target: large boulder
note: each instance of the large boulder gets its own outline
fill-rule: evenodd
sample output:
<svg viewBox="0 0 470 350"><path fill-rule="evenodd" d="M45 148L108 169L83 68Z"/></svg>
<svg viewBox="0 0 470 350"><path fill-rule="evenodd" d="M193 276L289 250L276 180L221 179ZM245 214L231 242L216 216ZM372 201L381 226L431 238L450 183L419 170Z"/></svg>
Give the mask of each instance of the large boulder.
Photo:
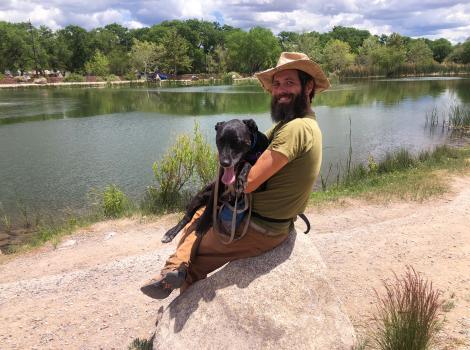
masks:
<svg viewBox="0 0 470 350"><path fill-rule="evenodd" d="M350 349L355 343L355 334L352 325L327 278L326 268L309 235L292 233L286 242L270 252L254 258L239 260L228 264L205 279L194 284L182 295L173 300L163 312L157 326L154 342L154 349L293 349Z"/></svg>

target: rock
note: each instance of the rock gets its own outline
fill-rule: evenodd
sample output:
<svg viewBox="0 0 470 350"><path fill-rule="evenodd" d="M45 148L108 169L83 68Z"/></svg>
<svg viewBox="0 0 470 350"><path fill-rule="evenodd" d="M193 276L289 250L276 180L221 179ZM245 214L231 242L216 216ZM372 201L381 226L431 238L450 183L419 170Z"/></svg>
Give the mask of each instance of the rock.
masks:
<svg viewBox="0 0 470 350"><path fill-rule="evenodd" d="M39 77L41 78L37 78L33 80L33 83L38 84L45 84L47 83L47 79L43 77Z"/></svg>
<svg viewBox="0 0 470 350"><path fill-rule="evenodd" d="M76 244L76 240L70 239L66 241L59 246L59 248L67 248L75 245Z"/></svg>
<svg viewBox="0 0 470 350"><path fill-rule="evenodd" d="M192 286L182 295L173 300L162 314L157 326L154 344L154 349L291 349L349 349L355 344L355 334L352 324L343 310L334 290L327 280L326 268L309 235L292 233L285 243L264 255L253 258L235 261L216 271L206 279L198 282Z"/></svg>
<svg viewBox="0 0 470 350"><path fill-rule="evenodd" d="M105 236L104 240L108 240L117 234L115 233L117 232L111 231L109 233L108 231L105 235Z"/></svg>

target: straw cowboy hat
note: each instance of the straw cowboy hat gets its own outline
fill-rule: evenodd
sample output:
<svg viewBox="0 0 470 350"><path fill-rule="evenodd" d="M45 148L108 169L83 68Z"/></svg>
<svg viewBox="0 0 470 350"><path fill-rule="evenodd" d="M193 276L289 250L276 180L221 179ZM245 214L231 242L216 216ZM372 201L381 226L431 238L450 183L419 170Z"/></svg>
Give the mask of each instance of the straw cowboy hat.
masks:
<svg viewBox="0 0 470 350"><path fill-rule="evenodd" d="M295 69L303 71L313 77L315 82L315 92L317 93L325 90L329 88L330 84L325 74L317 63L313 62L306 54L295 52L282 52L278 61L276 67L254 74L258 78L265 90L271 92L273 76L280 71L290 69Z"/></svg>

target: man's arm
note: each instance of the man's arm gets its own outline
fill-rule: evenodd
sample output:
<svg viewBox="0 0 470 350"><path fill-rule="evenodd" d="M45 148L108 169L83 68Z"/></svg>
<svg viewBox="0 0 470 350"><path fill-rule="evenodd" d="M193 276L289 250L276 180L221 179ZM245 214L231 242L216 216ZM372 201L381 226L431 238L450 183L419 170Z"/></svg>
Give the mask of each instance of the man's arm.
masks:
<svg viewBox="0 0 470 350"><path fill-rule="evenodd" d="M288 162L288 158L283 154L279 152L271 150L265 150L255 164L251 169L248 175L246 188L244 193L249 193L255 190L263 183L272 176L285 166Z"/></svg>

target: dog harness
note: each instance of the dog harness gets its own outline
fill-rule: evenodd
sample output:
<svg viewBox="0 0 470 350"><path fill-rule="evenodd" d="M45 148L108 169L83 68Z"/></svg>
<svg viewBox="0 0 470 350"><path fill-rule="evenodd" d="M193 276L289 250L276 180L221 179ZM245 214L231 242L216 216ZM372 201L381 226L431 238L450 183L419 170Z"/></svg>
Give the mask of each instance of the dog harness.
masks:
<svg viewBox="0 0 470 350"><path fill-rule="evenodd" d="M230 195L236 199L233 206L226 200L222 200L220 207L218 201L219 186L221 170L219 164L217 179L215 184L213 210L213 229L218 233L222 243L227 245L242 238L246 235L250 221L252 208L251 201L252 198L250 194L243 193L240 199L236 193L233 184L227 186L227 190L222 194L221 198L226 198ZM247 210L249 215L246 218L245 225L239 237L235 239L235 235L237 227L244 220ZM229 239L225 240L226 234L225 236L221 230L221 228L230 235ZM221 221L221 225L219 225L219 220Z"/></svg>

